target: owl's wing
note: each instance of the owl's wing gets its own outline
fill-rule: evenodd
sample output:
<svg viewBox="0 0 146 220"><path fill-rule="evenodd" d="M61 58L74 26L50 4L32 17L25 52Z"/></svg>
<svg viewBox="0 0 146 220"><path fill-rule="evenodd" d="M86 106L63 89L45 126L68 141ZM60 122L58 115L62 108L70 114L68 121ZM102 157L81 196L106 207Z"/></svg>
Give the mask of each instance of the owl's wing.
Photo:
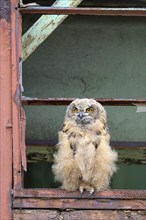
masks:
<svg viewBox="0 0 146 220"><path fill-rule="evenodd" d="M63 125L60 131L67 134L69 130L72 126L72 123L68 121L65 121L63 124Z"/></svg>

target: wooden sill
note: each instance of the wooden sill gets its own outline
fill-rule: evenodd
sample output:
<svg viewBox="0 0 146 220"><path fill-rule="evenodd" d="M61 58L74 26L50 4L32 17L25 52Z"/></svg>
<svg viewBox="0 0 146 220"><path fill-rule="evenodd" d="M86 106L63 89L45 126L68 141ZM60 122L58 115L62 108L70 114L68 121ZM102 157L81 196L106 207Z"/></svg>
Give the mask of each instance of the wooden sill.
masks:
<svg viewBox="0 0 146 220"><path fill-rule="evenodd" d="M13 207L16 208L45 208L45 209L49 208L54 209L89 209L96 210L100 209L117 210L146 210L146 190L111 190L100 192L96 192L92 195L90 197L88 192L85 192L81 195L78 191L74 192L68 192L64 190L58 189L25 189L18 191L14 191L14 196Z"/></svg>

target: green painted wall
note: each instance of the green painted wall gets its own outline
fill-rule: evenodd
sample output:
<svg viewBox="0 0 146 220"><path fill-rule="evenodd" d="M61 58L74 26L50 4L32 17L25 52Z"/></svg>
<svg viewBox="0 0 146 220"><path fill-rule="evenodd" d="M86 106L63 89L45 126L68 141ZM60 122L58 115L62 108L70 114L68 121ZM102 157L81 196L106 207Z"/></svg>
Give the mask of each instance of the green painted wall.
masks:
<svg viewBox="0 0 146 220"><path fill-rule="evenodd" d="M145 64L146 42L146 21L144 17L106 17L84 16L69 16L54 32L23 64L23 83L25 91L22 95L33 97L78 97L107 98L146 98L146 68ZM136 107L106 107L111 136L112 141L146 141L146 113L136 113ZM37 107L25 106L27 117L27 125L26 138L38 140L52 140L57 139L57 131L61 128L65 112L65 107L57 107L41 106ZM143 165L135 165L131 166L120 164L118 173L114 175L113 184L113 188L145 188L146 176L146 167ZM50 164L44 163L29 164L28 174L26 172L25 187L50 187L55 186L51 177ZM24 31L33 24L37 17L35 15L24 17L23 27ZM37 182L38 170L42 175ZM132 182L128 179L129 175L132 179Z"/></svg>
<svg viewBox="0 0 146 220"><path fill-rule="evenodd" d="M23 95L33 97L78 97L107 98L146 98L146 68L145 64L146 40L146 21L144 17L113 17L79 16L71 16L66 19L30 57L23 63L23 82L25 91ZM136 107L106 107L108 116L108 122L111 133L111 139L115 141L144 141L146 138L146 113L136 113ZM27 107L27 138L32 139L57 139L57 131L61 128L65 112L65 107L46 107ZM28 17L24 17L24 31L36 20L35 15Z"/></svg>

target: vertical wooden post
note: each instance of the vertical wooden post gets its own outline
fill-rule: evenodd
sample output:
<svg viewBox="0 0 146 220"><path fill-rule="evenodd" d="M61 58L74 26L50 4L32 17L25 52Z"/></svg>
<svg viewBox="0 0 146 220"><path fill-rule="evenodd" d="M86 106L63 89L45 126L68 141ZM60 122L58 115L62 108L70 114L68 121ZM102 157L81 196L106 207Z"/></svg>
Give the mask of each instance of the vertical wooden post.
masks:
<svg viewBox="0 0 146 220"><path fill-rule="evenodd" d="M0 18L0 220L7 220L11 219L11 207L12 203L11 199L12 181L12 114L11 91L11 5L10 0L0 0L0 11L1 9Z"/></svg>
<svg viewBox="0 0 146 220"><path fill-rule="evenodd" d="M19 1L17 0L11 0L11 21L12 31L11 35L12 49L11 53L12 65L12 111L13 131L13 177L14 187L13 185L14 190L20 190L22 187L22 168L21 161L22 163L21 156L21 146L22 148L21 139L21 127L22 125L20 121L21 102L20 101L20 78L21 58L21 35L22 37L21 28L22 24L21 23L21 16L18 10L16 9Z"/></svg>

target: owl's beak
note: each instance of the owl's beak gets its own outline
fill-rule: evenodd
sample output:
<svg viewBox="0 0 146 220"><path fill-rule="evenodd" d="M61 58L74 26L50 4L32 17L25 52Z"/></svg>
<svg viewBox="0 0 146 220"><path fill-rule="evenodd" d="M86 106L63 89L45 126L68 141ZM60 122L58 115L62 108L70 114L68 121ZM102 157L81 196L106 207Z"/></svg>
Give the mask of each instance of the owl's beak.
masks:
<svg viewBox="0 0 146 220"><path fill-rule="evenodd" d="M81 119L85 116L83 112L79 112L78 117Z"/></svg>

